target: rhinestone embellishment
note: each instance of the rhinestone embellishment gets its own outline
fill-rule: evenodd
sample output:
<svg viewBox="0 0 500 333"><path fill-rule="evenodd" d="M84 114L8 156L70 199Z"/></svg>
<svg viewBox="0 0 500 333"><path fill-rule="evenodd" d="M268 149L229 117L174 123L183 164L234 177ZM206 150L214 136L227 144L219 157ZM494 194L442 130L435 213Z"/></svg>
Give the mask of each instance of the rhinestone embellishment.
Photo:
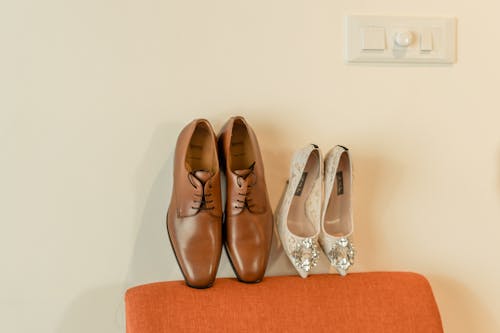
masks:
<svg viewBox="0 0 500 333"><path fill-rule="evenodd" d="M313 240L312 238L308 238L301 240L294 240L292 237L290 240L290 252L293 259L293 263L297 268L302 270L306 272L310 272L311 268L317 265L319 257L319 252L317 244Z"/></svg>
<svg viewBox="0 0 500 333"><path fill-rule="evenodd" d="M344 276L347 274L347 270L354 264L355 250L351 242L346 238L344 237L337 240L327 254L333 266L336 268L340 275Z"/></svg>

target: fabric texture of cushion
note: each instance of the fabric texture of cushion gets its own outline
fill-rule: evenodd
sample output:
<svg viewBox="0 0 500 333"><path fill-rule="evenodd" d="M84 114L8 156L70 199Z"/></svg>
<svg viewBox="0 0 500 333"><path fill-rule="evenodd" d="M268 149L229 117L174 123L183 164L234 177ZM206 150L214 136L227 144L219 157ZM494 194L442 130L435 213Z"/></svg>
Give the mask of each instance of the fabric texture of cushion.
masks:
<svg viewBox="0 0 500 333"><path fill-rule="evenodd" d="M134 287L126 292L126 321L128 333L195 332L333 332L423 332L430 333L443 331L439 312L430 286L426 278L419 274L402 272L375 272L371 273L352 273L345 277L327 274L312 275L305 279L295 276L285 276L267 277L259 284L245 284L231 278L217 279L213 287L201 290L189 288L182 281L160 282Z"/></svg>

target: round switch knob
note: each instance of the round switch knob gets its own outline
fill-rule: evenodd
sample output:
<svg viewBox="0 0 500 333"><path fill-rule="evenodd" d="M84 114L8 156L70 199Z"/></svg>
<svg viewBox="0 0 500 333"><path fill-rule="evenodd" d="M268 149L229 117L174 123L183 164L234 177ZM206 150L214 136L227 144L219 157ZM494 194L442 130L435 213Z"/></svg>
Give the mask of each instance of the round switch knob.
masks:
<svg viewBox="0 0 500 333"><path fill-rule="evenodd" d="M402 47L406 47L410 45L412 43L413 39L413 34L409 31L402 31L404 32L399 32L395 34L394 40L397 45Z"/></svg>

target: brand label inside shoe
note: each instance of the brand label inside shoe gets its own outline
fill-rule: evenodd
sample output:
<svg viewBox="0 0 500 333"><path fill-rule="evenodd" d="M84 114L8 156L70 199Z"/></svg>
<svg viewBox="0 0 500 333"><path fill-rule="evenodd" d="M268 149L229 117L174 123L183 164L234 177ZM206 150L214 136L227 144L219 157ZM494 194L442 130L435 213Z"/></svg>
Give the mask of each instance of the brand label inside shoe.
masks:
<svg viewBox="0 0 500 333"><path fill-rule="evenodd" d="M344 193L343 178L343 174L342 172L338 172L336 173L337 191L337 195L341 195Z"/></svg>
<svg viewBox="0 0 500 333"><path fill-rule="evenodd" d="M308 174L307 172L304 172L302 175L296 190L295 192L295 196L300 196L303 190L304 184Z"/></svg>

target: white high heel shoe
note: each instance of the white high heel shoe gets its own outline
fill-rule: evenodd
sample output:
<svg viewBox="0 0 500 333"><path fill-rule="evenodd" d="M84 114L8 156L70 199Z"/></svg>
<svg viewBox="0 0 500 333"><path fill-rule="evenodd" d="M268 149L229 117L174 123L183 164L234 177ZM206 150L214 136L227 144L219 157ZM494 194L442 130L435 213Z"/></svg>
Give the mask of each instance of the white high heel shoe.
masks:
<svg viewBox="0 0 500 333"><path fill-rule="evenodd" d="M292 159L289 179L285 187L283 195L275 213L275 220L283 249L301 277L306 278L312 268L316 266L319 258L320 250L318 243L322 196L322 176L323 162L321 152L317 145L308 145L295 153Z"/></svg>
<svg viewBox="0 0 500 333"><path fill-rule="evenodd" d="M342 146L336 146L329 151L325 157L325 198L321 218L321 231L319 237L320 243L331 264L337 271L340 275L345 276L348 270L354 263L355 251L350 238L353 232L353 219L351 193L352 193L352 166L350 156L348 149Z"/></svg>

